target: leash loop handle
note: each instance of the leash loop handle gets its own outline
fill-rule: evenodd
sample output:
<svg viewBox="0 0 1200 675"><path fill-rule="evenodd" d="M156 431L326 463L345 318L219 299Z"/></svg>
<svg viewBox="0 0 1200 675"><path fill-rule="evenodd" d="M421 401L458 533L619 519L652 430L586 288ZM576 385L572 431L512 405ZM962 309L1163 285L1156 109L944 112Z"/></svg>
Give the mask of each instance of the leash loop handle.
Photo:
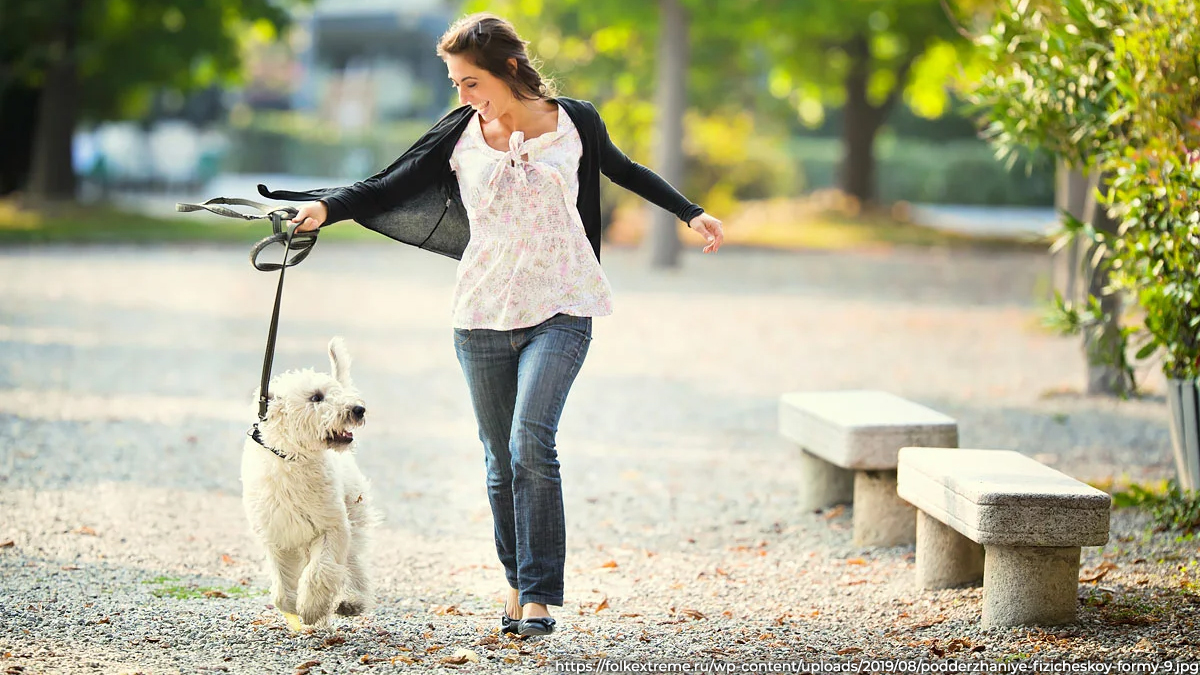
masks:
<svg viewBox="0 0 1200 675"><path fill-rule="evenodd" d="M267 340L258 400L258 416L260 421L265 420L270 396L268 388L274 357L285 271L306 259L317 241L319 230L297 233L298 223L285 228L284 223L297 215L299 209L289 206L274 207L247 199L216 197L199 204L176 203L176 212L208 211L217 215L250 221L257 220L271 220L273 234L255 243L250 252L250 263L259 271L278 271L279 275ZM282 243L284 249L281 263L260 261L263 252L273 245ZM227 206L239 206L254 209L260 213L243 213Z"/></svg>

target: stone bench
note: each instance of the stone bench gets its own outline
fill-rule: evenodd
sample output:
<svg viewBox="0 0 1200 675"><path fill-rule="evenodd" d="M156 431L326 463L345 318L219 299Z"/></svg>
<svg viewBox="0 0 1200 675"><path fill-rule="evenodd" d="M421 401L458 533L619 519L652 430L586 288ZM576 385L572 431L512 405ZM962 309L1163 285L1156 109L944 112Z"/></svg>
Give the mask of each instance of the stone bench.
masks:
<svg viewBox="0 0 1200 675"><path fill-rule="evenodd" d="M897 454L901 447L914 445L954 448L958 440L957 424L952 418L894 395L878 391L831 391L785 393L779 401L779 432L800 446L803 480L801 496L803 507L813 509L853 501L854 543L863 546L892 546L912 543L915 539L915 514L913 508L896 495Z"/></svg>
<svg viewBox="0 0 1200 675"><path fill-rule="evenodd" d="M1017 452L1002 450L976 450L908 447L899 451L898 495L918 509L916 541L917 584L921 587L935 590L983 580L983 626L1071 623L1075 620L1081 547L1105 545L1109 535L1110 496Z"/></svg>

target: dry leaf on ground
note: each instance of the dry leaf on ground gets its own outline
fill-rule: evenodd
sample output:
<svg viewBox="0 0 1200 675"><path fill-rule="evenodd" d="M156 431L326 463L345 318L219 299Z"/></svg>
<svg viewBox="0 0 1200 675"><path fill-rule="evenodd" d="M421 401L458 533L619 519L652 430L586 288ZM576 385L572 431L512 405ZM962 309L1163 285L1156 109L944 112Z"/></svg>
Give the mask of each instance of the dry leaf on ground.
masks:
<svg viewBox="0 0 1200 675"><path fill-rule="evenodd" d="M1084 583L1089 583L1098 581L1104 578L1108 572L1118 568L1117 564L1110 561L1105 561L1089 572L1086 572L1079 577L1079 582Z"/></svg>
<svg viewBox="0 0 1200 675"><path fill-rule="evenodd" d="M463 648L458 648L452 655L444 657L440 660L442 664L461 665L468 662L475 663L479 662L479 656L473 651Z"/></svg>

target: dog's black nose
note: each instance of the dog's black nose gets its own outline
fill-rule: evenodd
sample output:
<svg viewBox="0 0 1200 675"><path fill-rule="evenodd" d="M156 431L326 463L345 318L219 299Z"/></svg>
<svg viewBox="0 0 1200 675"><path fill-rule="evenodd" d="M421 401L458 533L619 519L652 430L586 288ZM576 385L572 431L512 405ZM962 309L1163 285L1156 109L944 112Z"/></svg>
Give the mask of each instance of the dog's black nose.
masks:
<svg viewBox="0 0 1200 675"><path fill-rule="evenodd" d="M352 408L352 413L356 419L362 420L364 416L366 411L365 407L360 405Z"/></svg>

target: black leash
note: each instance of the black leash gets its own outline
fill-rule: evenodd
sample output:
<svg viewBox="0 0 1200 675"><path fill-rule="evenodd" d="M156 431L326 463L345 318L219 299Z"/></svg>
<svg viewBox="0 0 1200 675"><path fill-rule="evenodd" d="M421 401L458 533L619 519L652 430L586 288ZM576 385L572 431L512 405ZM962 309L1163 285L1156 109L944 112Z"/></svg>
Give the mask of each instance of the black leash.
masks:
<svg viewBox="0 0 1200 675"><path fill-rule="evenodd" d="M278 270L279 274L264 358L258 402L258 417L260 422L266 419L269 396L268 388L274 357L281 304L281 299L286 269L302 262L310 253L317 240L319 229L308 232L296 233L299 223L286 228L283 223L298 214L295 207L273 207L253 201L237 198L217 198L206 200L201 204L176 203L176 210L180 212L207 211L218 215L246 220L271 220L273 234L259 241L251 248L250 261L257 270L267 272ZM259 261L260 256L270 245L283 243L284 251L281 263ZM248 433L256 442L284 459L288 456L263 444L256 422ZM240 206L258 209L259 214L246 214L222 205Z"/></svg>

